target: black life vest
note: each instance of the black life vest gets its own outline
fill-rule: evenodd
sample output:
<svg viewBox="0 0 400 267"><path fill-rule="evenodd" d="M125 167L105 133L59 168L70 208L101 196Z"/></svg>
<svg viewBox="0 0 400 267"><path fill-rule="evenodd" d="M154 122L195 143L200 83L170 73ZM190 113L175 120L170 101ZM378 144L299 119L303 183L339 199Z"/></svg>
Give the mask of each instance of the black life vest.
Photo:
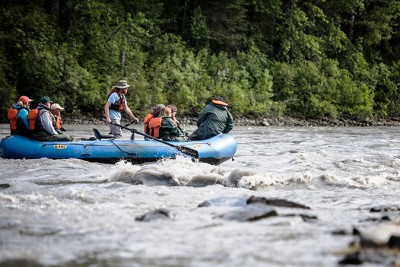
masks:
<svg viewBox="0 0 400 267"><path fill-rule="evenodd" d="M111 89L111 90L107 98L108 99L112 93L113 95L114 91L118 95L119 99L117 102L111 104L109 108L116 111L120 111L119 112L123 110L126 101L125 99L125 95L122 93L121 93L114 89Z"/></svg>

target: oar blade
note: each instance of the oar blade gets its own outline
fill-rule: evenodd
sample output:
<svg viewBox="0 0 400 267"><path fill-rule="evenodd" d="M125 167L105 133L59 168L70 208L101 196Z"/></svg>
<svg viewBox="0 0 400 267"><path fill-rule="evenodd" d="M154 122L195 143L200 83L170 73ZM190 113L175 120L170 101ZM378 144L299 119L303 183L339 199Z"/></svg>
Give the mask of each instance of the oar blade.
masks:
<svg viewBox="0 0 400 267"><path fill-rule="evenodd" d="M179 145L175 147L177 148L176 149L184 154L185 154L193 158L197 159L199 158L199 154L197 150L191 149L191 148L180 145Z"/></svg>

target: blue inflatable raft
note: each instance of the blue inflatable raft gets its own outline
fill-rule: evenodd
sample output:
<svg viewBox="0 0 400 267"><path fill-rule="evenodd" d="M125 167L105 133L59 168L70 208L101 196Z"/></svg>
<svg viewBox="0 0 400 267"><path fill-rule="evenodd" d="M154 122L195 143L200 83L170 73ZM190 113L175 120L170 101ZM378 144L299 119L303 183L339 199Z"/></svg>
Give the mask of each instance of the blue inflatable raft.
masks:
<svg viewBox="0 0 400 267"><path fill-rule="evenodd" d="M94 129L96 138L91 138L91 140L83 140L67 142L65 141L37 141L22 136L14 135L3 138L0 142L0 157L12 159L36 159L40 158L61 159L75 158L94 162L113 163L117 162L121 160L126 160L135 163L140 163L156 161L161 159L170 158L172 159L178 156L189 157L200 160L199 161L217 165L232 158L236 154L237 146L236 140L232 136L225 134L221 134L206 140L183 142L166 142L161 140L144 138L146 139L135 140L133 132L131 139L103 139L99 132Z"/></svg>

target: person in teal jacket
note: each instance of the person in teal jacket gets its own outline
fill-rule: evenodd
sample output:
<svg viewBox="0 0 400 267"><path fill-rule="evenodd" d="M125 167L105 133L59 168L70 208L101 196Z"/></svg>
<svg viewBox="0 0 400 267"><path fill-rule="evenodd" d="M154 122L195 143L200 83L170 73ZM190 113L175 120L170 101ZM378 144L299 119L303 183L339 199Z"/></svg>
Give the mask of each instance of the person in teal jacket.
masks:
<svg viewBox="0 0 400 267"><path fill-rule="evenodd" d="M229 133L233 128L233 118L231 114L227 108L228 104L224 102L223 98L218 96L203 108L198 117L197 124L198 128L190 135L189 140L202 140L207 139L222 133Z"/></svg>
<svg viewBox="0 0 400 267"><path fill-rule="evenodd" d="M18 101L17 103L13 104L11 109L9 111L8 116L10 120L10 124L11 132L12 135L16 134L17 135L30 136L29 129L28 113L29 113L30 104L33 100L26 96L21 96ZM14 123L11 122L14 121Z"/></svg>

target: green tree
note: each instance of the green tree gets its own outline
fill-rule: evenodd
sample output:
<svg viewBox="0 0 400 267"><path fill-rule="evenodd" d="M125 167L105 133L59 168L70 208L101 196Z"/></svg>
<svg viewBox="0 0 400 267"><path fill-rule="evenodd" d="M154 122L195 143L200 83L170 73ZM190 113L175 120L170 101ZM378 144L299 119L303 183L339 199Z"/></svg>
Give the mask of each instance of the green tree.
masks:
<svg viewBox="0 0 400 267"><path fill-rule="evenodd" d="M192 17L191 18L191 23L190 27L191 31L191 36L195 41L195 49L198 50L208 47L209 43L209 32L207 24L205 18L202 14L201 9L202 8L198 7L194 10Z"/></svg>

